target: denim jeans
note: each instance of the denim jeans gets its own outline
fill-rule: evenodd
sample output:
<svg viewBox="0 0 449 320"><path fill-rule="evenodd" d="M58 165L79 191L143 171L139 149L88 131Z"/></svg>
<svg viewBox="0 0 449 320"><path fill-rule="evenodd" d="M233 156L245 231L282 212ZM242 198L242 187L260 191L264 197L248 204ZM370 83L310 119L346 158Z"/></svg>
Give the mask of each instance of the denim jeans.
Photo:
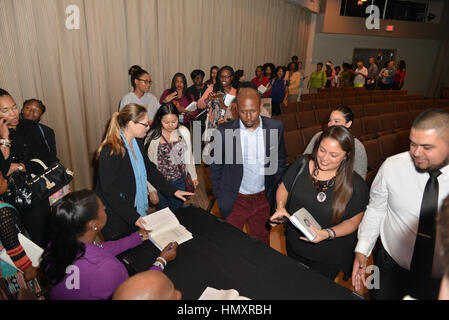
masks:
<svg viewBox="0 0 449 320"><path fill-rule="evenodd" d="M174 196L172 196L168 198L164 195L162 193L158 192L159 201L158 206L158 211L167 207L171 210L173 211L179 208L183 207L183 200L179 199ZM185 191L186 189L184 178L182 178L171 183L179 190Z"/></svg>

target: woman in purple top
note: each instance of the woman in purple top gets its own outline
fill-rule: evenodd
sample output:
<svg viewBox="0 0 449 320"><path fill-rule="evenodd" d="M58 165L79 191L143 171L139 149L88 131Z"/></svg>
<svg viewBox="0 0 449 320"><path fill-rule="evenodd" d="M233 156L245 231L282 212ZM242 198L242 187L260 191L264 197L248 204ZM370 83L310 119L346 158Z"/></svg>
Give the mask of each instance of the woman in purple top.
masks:
<svg viewBox="0 0 449 320"><path fill-rule="evenodd" d="M142 229L120 240L105 242L95 242L106 222L107 218L103 204L93 191L84 190L67 195L56 208L50 219L51 240L50 244L44 252L40 266L44 272L44 277L47 283L51 288L51 299L58 300L101 300L110 299L115 291L122 282L128 279L128 273L125 267L115 256L129 249L141 245L143 240L147 240L149 231ZM154 270L163 271L166 263L176 258L177 243L172 243L163 250L151 269Z"/></svg>
<svg viewBox="0 0 449 320"><path fill-rule="evenodd" d="M176 107L180 115L179 123L189 126L191 121L196 119L198 114L198 110L191 112L185 109L194 101L194 97L188 94L187 80L184 74L180 73L176 73L172 79L171 88L164 91L160 99L160 105L167 103L172 102Z"/></svg>

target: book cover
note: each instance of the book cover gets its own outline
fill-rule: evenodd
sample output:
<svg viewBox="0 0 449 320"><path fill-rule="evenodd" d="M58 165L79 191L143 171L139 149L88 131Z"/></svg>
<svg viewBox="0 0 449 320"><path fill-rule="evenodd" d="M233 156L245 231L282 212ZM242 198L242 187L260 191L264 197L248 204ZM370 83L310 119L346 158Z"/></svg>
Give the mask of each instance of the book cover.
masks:
<svg viewBox="0 0 449 320"><path fill-rule="evenodd" d="M315 239L316 235L316 234L311 228L312 225L319 230L321 230L321 226L318 223L313 217L305 208L301 208L301 209L297 211L289 218L290 222L304 234L309 241L313 241Z"/></svg>
<svg viewBox="0 0 449 320"><path fill-rule="evenodd" d="M238 291L234 289L224 290L219 290L208 286L198 300L252 300L248 298L241 296L240 295Z"/></svg>

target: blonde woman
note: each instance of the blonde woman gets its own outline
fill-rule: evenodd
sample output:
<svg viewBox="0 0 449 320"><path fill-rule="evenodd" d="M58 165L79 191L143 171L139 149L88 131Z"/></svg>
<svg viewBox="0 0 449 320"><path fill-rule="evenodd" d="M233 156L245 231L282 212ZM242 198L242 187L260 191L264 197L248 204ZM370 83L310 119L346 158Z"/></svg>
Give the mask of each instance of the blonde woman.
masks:
<svg viewBox="0 0 449 320"><path fill-rule="evenodd" d="M151 183L166 196L174 196L184 201L186 196L194 194L179 190L173 185L167 182L159 172L154 164L150 162L144 150L142 140L145 136L149 128L149 117L145 107L135 104L128 104L121 111L114 114L104 140L97 151L98 167L98 178L96 188L96 192L105 206L108 219L102 232L105 240L115 240L127 236L136 231L144 228L145 223L143 219L148 209L147 181Z"/></svg>

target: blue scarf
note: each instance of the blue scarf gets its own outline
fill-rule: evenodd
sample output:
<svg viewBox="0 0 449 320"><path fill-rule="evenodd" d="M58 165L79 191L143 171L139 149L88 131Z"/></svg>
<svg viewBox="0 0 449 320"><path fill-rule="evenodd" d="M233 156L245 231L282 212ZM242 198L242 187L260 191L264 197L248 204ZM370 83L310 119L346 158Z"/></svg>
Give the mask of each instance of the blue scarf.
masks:
<svg viewBox="0 0 449 320"><path fill-rule="evenodd" d="M127 149L134 173L136 184L136 191L135 206L138 213L143 217L147 216L147 211L149 207L148 201L147 184L147 174L145 165L144 160L137 142L134 138L132 142L136 159L134 159L132 152L128 143L125 138L123 132L121 132L123 140Z"/></svg>

